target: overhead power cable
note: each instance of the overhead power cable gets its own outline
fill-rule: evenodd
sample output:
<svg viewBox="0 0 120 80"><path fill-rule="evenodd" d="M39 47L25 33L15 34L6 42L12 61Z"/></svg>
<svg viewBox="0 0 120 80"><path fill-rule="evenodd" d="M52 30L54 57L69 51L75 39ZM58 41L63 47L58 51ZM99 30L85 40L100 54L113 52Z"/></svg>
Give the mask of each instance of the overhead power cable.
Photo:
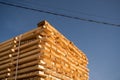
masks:
<svg viewBox="0 0 120 80"><path fill-rule="evenodd" d="M109 23L107 22L102 21L98 21L90 19L82 18L76 16L72 16L58 13L49 11L42 10L34 8L32 8L28 7L15 4L11 3L3 2L0 1L0 4L11 6L20 8L34 11L45 13L54 15L64 17L78 20L90 22L94 22L95 23L108 25L113 26L120 27L120 24Z"/></svg>
<svg viewBox="0 0 120 80"><path fill-rule="evenodd" d="M30 1L22 2L17 1L18 4L23 4L23 5L27 4L28 5L40 6L46 8L55 9L59 10L70 13L79 14L91 17L95 17L103 19L105 19L109 20L107 19L112 20L110 19L114 20L118 20L116 21L120 20L119 18L112 17L114 18L110 17L104 16L92 14L84 12L73 10L59 7L55 7L54 8L55 4L54 7L52 3L52 5L39 4L41 3L33 2L31 3ZM52 6L53 6L52 8L51 6ZM36 5L34 5L34 4L35 4ZM82 8L81 9L82 11Z"/></svg>

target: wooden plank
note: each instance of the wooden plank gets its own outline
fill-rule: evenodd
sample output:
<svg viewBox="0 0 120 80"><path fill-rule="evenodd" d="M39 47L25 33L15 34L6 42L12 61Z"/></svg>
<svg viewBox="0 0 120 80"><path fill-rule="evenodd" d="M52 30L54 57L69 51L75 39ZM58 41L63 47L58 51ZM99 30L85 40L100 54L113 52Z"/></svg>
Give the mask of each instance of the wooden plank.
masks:
<svg viewBox="0 0 120 80"><path fill-rule="evenodd" d="M7 74L1 74L0 77L0 79L6 79L4 78L10 76Z"/></svg>
<svg viewBox="0 0 120 80"><path fill-rule="evenodd" d="M49 38L47 39L51 44L56 45L53 41L54 39ZM72 51L69 50L70 54L71 52L74 53L76 52ZM87 64L87 61L85 60L82 61ZM59 50L61 48L57 46L59 46L60 45L56 46ZM80 60L78 59L82 57L80 57L76 60ZM77 52L78 55L80 53ZM64 46L66 46L65 43ZM73 49L73 47L70 48ZM62 40L61 42L63 42ZM76 56L75 58L77 58ZM84 59L83 57L82 59ZM62 46L62 45L61 44L61 46ZM73 56L74 56L74 55L73 54ZM75 54L75 55L76 55L76 54Z"/></svg>
<svg viewBox="0 0 120 80"><path fill-rule="evenodd" d="M2 74L6 74L11 71L10 70L9 68L8 68L6 69L0 70L0 75Z"/></svg>
<svg viewBox="0 0 120 80"><path fill-rule="evenodd" d="M14 49L15 51L19 49L17 48L19 47L20 51L21 50L28 47L33 46L35 44L39 44L37 43L41 40L36 39L38 40L35 40L26 44L19 46L17 47Z"/></svg>
<svg viewBox="0 0 120 80"><path fill-rule="evenodd" d="M33 46L38 44L39 40L34 40L36 41L33 41L29 43L19 46L20 50L20 51L24 49L26 49L30 47L34 47ZM0 53L0 57L1 57L8 54L8 56L11 52L19 50L18 49L18 47L13 48L15 49L8 50L4 52L2 52Z"/></svg>
<svg viewBox="0 0 120 80"><path fill-rule="evenodd" d="M33 60L37 60L40 59L40 53L37 53L39 54L29 56L18 60L20 61L17 63L22 64L23 64L27 62L29 62ZM0 66L0 70L4 69L11 66L16 64L16 61L12 61L14 62L6 64Z"/></svg>
<svg viewBox="0 0 120 80"><path fill-rule="evenodd" d="M0 54L0 58L1 56L0 61L10 58L10 55L15 56L16 56L18 52L13 52L10 50L7 51ZM31 51L35 49L38 49L40 47L38 45L34 45L32 46L28 46L28 47L21 50L20 51L20 56L23 52L24 53Z"/></svg>
<svg viewBox="0 0 120 80"><path fill-rule="evenodd" d="M13 43L14 38L12 38L8 40L0 43L0 48L4 46L11 45L9 44Z"/></svg>
<svg viewBox="0 0 120 80"><path fill-rule="evenodd" d="M62 37L62 38L60 38L62 40L62 42L64 42L67 45L69 43L69 40L66 39L65 37L58 33L60 35L60 37ZM75 51L79 51L79 52L82 52L78 50L76 46L72 45L72 48L76 49ZM48 28L49 23L46 22L47 26L45 29L50 29L51 30L51 27ZM55 31L55 29L52 28L53 31ZM68 42L66 43L66 42ZM79 53L77 52L77 53ZM57 32L58 32L58 31ZM63 39L62 39L63 38ZM75 48L74 47L75 47ZM79 55L79 54L78 54Z"/></svg>
<svg viewBox="0 0 120 80"><path fill-rule="evenodd" d="M78 62L81 63L82 62L82 64L85 63L87 65L87 61L80 57L80 58L76 59L77 57L76 57L72 54L73 53L72 51L69 51L68 53L71 53L66 56L69 57L70 56L70 58L69 59L71 58L71 60L76 60L76 61L72 61L72 62ZM50 44L53 44L55 48L56 47L58 49L58 51L62 50L62 52L61 53L63 53L64 50L62 48L59 47L59 45L57 46L52 41L51 39L46 39L49 40ZM78 63L75 64L77 65ZM54 48L53 48L54 49ZM63 54L64 55L64 54ZM77 55L77 54L76 55ZM69 56L68 56L69 55ZM70 55L71 55L71 56Z"/></svg>
<svg viewBox="0 0 120 80"><path fill-rule="evenodd" d="M47 76L43 73L45 72L39 71L34 71L36 72L31 72L23 74L17 76L17 79L20 80L30 78L37 76L43 77ZM7 79L9 80L14 80L16 78L14 77L10 78Z"/></svg>
<svg viewBox="0 0 120 80"><path fill-rule="evenodd" d="M38 70L43 71L45 68L41 65L33 65L35 66L31 66L20 69L17 70L17 75L25 74L26 73L33 72ZM15 68L14 71L9 75L15 75L16 73Z"/></svg>
<svg viewBox="0 0 120 80"><path fill-rule="evenodd" d="M68 69L70 69L70 68L67 67L65 68L65 66L64 65L66 65L66 64L63 64L63 65L59 63L57 64L57 62L55 62L55 64L54 67L57 67L59 69L61 68L61 69L64 69L64 70L61 70L61 71L66 71L66 73L70 73L70 72L67 72L71 70L68 70ZM53 70L53 68L52 68L53 66L50 67L51 64L52 64L52 62L51 59L47 58L42 59L45 60L45 62L48 64L47 68L52 69ZM70 67L73 68L71 69L72 70L73 69L77 68L73 66L73 67ZM61 67L59 67L61 65ZM64 66L63 68L62 66ZM68 71L66 71L67 69ZM46 61L46 60L48 60ZM56 60L56 61L58 61ZM69 66L71 66L69 65ZM58 59L58 58L57 58ZM61 60L60 60L61 61ZM65 68L65 69L64 68Z"/></svg>
<svg viewBox="0 0 120 80"><path fill-rule="evenodd" d="M63 65L59 63L59 64L58 64L55 62L55 64L54 67L57 67L59 69L61 68L61 71L66 71L66 73L70 73L70 72L67 72L71 70L68 70L69 68L67 67L65 68L65 66L64 65L66 65L66 64L63 64ZM51 64L53 62L51 60L47 58L48 60L47 60L48 67L46 67L53 70L53 68L52 68L53 66L50 67ZM64 67L62 67L62 68L61 67L57 67L57 65L61 65L64 66ZM43 59L45 60L46 63L46 60L45 60L46 58ZM73 69L76 67L73 67ZM63 68L64 70L62 70ZM67 69L68 71L66 71ZM49 62L49 63L48 63ZM56 65L56 66L55 65ZM65 69L64 68L65 68Z"/></svg>
<svg viewBox="0 0 120 80"><path fill-rule="evenodd" d="M49 74L55 77L59 78L63 80L74 80L64 75L58 73L49 69L46 69L45 72L45 74Z"/></svg>
<svg viewBox="0 0 120 80"><path fill-rule="evenodd" d="M7 54L7 56L11 53L13 53L12 50L7 50L4 52L0 53L0 57L6 56Z"/></svg>
<svg viewBox="0 0 120 80"><path fill-rule="evenodd" d="M65 58L63 57L65 56L60 56L59 54L55 54L57 53L53 51L52 54L53 55L57 58L67 63L71 66L75 67L75 68L80 70L86 73L88 73L88 71L86 71L80 67L76 66L76 65L69 61Z"/></svg>
<svg viewBox="0 0 120 80"><path fill-rule="evenodd" d="M1 53L12 48L14 46L10 45L5 47L0 48L0 53Z"/></svg>
<svg viewBox="0 0 120 80"><path fill-rule="evenodd" d="M23 64L19 65L18 68L19 69L23 69L23 68L31 66L40 64L39 60L33 60L33 61ZM6 73L11 71L11 69L15 70L17 68L15 67L10 67L2 70L0 70L0 74Z"/></svg>
<svg viewBox="0 0 120 80"><path fill-rule="evenodd" d="M35 49L37 50L28 51L30 52L23 53L19 55L19 59L21 59L27 56L28 56L40 53L40 49ZM16 57L9 57L8 59L4 60L3 59L0 63L0 65L10 62L11 62L12 59L13 61L16 60L17 60L17 55ZM16 55L18 54L17 52ZM12 54L10 55L12 56ZM15 55L15 54L14 53L14 55Z"/></svg>

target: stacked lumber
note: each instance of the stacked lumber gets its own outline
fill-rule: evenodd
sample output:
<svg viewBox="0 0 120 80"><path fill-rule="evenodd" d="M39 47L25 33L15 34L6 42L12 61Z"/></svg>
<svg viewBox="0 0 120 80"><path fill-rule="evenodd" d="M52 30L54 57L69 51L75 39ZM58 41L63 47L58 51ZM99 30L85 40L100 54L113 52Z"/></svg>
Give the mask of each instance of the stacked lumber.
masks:
<svg viewBox="0 0 120 80"><path fill-rule="evenodd" d="M88 61L88 60L85 54L81 51L71 42L67 39L59 32L54 28L46 21L43 21L38 24L38 28L34 29L23 34L17 36L11 39L4 42L0 43L0 80L87 80L89 79L88 74L89 76L89 71L87 67Z"/></svg>

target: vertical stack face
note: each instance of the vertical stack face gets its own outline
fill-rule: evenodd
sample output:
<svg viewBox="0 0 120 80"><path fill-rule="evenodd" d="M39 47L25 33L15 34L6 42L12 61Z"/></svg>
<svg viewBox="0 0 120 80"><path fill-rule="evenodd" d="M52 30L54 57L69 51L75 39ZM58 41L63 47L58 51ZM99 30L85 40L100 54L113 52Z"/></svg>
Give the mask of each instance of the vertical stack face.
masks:
<svg viewBox="0 0 120 80"><path fill-rule="evenodd" d="M35 29L20 35L13 38L7 41L0 43L0 80L87 80L89 79L88 74L89 76L89 71L87 67L88 61L88 60L85 54L81 51L71 42L67 39L60 33L49 24L48 22L44 21L38 24L38 28Z"/></svg>

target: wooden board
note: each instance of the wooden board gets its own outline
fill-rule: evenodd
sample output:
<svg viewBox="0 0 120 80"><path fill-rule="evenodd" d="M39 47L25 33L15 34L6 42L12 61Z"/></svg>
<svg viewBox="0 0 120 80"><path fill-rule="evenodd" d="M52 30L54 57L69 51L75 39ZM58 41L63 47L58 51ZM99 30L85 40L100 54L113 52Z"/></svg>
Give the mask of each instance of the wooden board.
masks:
<svg viewBox="0 0 120 80"><path fill-rule="evenodd" d="M38 24L38 28L32 30L25 33L12 38L13 39L8 40L4 42L0 43L0 80L15 80L15 78L18 80L88 80L89 78L89 69L87 68L88 60L85 54L80 50L70 41L66 38L58 31L54 28L46 21L42 21L42 22Z"/></svg>

